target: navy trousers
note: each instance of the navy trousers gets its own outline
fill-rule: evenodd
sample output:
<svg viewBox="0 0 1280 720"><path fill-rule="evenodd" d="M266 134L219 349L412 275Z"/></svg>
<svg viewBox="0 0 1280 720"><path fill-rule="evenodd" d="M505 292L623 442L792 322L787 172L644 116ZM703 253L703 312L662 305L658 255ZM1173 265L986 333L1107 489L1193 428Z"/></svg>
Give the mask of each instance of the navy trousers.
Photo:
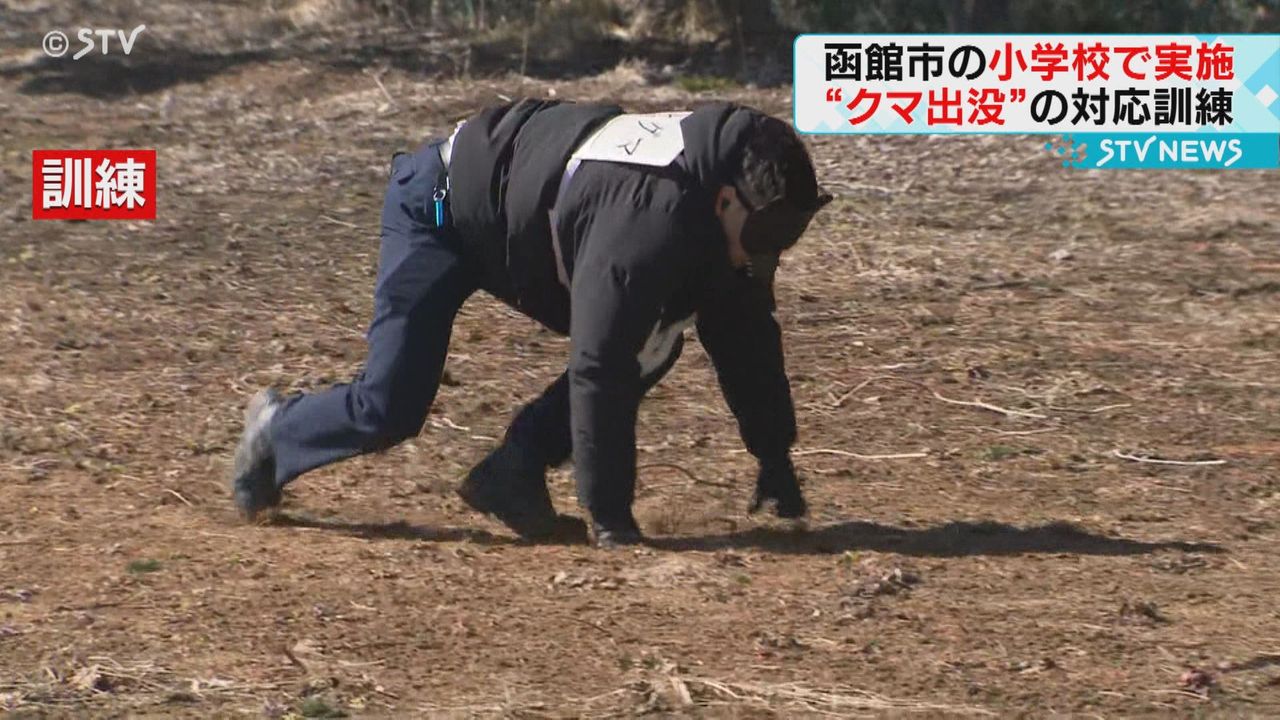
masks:
<svg viewBox="0 0 1280 720"><path fill-rule="evenodd" d="M435 227L432 195L442 166L437 143L429 143L413 154L396 154L381 216L381 242L372 321L367 332L368 353L364 367L354 380L317 393L289 397L272 422L271 433L276 460L276 482L281 485L310 470L352 456L387 448L419 433L437 392L456 313L478 286L479 273L465 256L456 233Z"/></svg>
<svg viewBox="0 0 1280 720"><path fill-rule="evenodd" d="M419 434L437 392L447 354L453 322L460 307L479 286L481 273L464 251L463 242L452 228L436 228L432 197L442 164L437 143L432 141L413 154L396 154L382 212L379 267L374 294L374 315L367 333L368 353L363 369L350 383L336 385L321 392L290 396L272 421L271 434L276 461L276 483L282 486L308 471L356 455L385 449ZM504 440L518 445L549 467L561 464L571 457L568 378L563 374L536 399L519 410ZM656 384L675 362L680 350L679 342L665 364L645 379L646 387Z"/></svg>
<svg viewBox="0 0 1280 720"><path fill-rule="evenodd" d="M517 414L508 429L504 441L517 445L548 467L560 465L571 457L572 443L570 412L569 380L567 373L562 373L538 398L523 407ZM669 356L660 366L642 379L645 393L659 382L674 365L681 353L684 339L680 337L675 344Z"/></svg>

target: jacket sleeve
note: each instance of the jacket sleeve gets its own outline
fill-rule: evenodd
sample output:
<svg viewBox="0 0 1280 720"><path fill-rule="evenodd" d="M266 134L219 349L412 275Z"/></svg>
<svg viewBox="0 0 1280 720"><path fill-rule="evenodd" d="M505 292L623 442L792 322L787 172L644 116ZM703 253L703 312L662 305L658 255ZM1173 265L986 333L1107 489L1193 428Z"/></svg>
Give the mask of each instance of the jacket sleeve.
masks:
<svg viewBox="0 0 1280 720"><path fill-rule="evenodd" d="M789 382L785 370L781 331L773 313L774 306L771 294L756 286L754 281L735 276L709 297L699 311L697 328L700 341L710 356L726 400L738 423L741 436L749 452L761 460L785 457L796 439L796 418Z"/></svg>
<svg viewBox="0 0 1280 720"><path fill-rule="evenodd" d="M651 333L655 330L678 273L672 271L682 263L675 254L669 219L634 215L595 225L577 254L571 286L570 358L569 365L570 411L574 466L580 500L592 513L608 515L629 510L636 474L635 428L638 408L644 392L639 355Z"/></svg>

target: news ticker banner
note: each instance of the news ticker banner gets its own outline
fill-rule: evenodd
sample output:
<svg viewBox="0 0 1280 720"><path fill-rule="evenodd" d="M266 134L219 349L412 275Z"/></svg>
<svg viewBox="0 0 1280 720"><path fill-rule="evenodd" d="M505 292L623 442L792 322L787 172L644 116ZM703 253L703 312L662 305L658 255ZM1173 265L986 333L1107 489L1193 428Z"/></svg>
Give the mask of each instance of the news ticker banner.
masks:
<svg viewBox="0 0 1280 720"><path fill-rule="evenodd" d="M1084 168L1280 168L1280 35L813 35L798 35L794 48L794 120L797 131L813 134L963 134L1012 133L1050 135L1040 144L1065 166Z"/></svg>

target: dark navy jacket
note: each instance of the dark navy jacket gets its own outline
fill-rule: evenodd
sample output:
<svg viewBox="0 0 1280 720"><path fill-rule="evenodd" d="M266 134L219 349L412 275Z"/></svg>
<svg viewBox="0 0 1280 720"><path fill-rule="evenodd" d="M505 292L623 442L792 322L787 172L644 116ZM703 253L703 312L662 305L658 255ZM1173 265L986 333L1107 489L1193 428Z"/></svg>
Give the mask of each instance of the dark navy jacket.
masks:
<svg viewBox="0 0 1280 720"><path fill-rule="evenodd" d="M485 272L484 289L554 331L570 336L571 416L575 473L589 509L604 512L615 487L629 495L635 479L635 422L644 387L641 378L654 359L647 356L695 316L698 335L713 362L722 389L749 451L759 459L785 455L796 438L795 416L771 294L730 268L725 237L713 210L714 192L727 181L753 109L721 103L699 108L681 122L685 152L665 168L584 160L556 207L556 234L571 286L567 290L559 281L548 211L553 207L569 155L596 127L623 110L614 106L526 100L485 110L467 121L455 137L450 171L452 219Z"/></svg>

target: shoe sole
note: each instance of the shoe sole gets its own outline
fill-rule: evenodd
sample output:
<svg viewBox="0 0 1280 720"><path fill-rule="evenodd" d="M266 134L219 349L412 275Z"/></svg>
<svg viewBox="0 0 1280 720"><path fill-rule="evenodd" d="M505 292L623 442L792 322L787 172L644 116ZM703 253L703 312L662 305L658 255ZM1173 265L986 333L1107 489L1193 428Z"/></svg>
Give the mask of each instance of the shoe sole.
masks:
<svg viewBox="0 0 1280 720"><path fill-rule="evenodd" d="M646 538L640 534L633 534L630 533L620 536L612 534L601 536L597 534L593 539L593 544L597 549L610 550L631 547L638 547L646 544Z"/></svg>

